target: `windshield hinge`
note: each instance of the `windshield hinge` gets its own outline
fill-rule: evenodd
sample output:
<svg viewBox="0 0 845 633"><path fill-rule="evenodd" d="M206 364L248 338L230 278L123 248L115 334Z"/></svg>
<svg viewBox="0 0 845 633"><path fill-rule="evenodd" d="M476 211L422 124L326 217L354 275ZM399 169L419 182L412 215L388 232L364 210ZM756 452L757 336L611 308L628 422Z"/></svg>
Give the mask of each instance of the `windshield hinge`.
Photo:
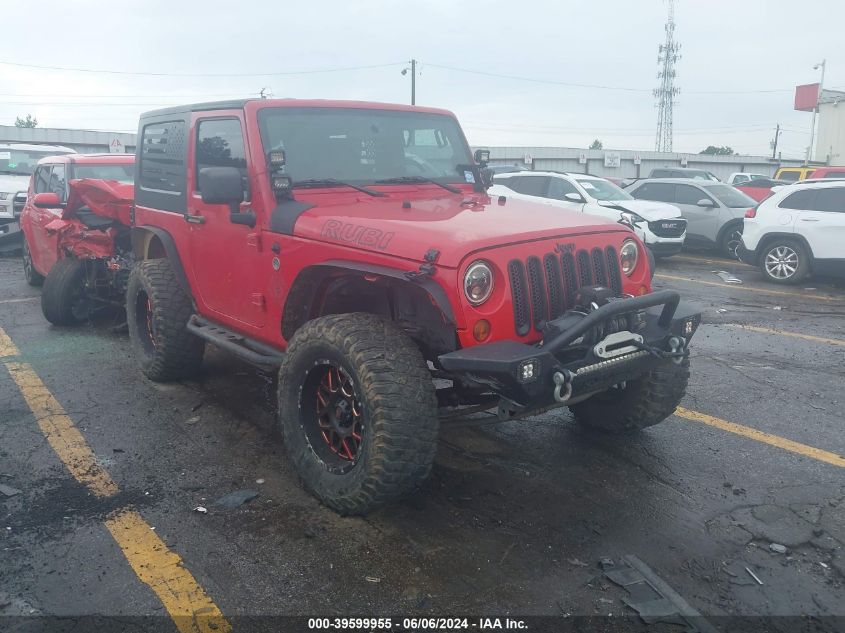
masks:
<svg viewBox="0 0 845 633"><path fill-rule="evenodd" d="M435 264L440 254L439 250L432 248L425 253L424 257L425 263L421 264L417 271L408 271L403 274L408 280L414 280L426 276L432 276L436 272L436 268Z"/></svg>

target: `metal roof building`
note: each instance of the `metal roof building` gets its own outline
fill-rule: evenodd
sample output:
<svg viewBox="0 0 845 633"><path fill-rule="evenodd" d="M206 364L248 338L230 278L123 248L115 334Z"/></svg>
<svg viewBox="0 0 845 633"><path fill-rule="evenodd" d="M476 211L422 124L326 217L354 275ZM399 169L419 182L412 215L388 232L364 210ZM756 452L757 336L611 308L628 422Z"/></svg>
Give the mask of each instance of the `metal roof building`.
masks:
<svg viewBox="0 0 845 633"><path fill-rule="evenodd" d="M69 147L80 153L88 153L109 152L113 143L118 151L121 147L127 153L134 153L137 135L133 133L127 133L92 130L53 128L21 128L14 126L0 125L0 143L17 143L59 145Z"/></svg>

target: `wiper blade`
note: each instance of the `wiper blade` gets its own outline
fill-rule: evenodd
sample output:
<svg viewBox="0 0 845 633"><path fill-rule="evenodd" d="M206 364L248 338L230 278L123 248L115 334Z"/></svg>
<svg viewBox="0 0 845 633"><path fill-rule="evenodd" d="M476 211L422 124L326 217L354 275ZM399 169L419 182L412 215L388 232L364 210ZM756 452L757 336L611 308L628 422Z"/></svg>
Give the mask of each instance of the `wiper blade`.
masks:
<svg viewBox="0 0 845 633"><path fill-rule="evenodd" d="M339 186L348 187L367 194L374 197L385 197L385 193L334 179L328 178L326 179L310 179L295 181L291 184L293 188L306 188L329 187L337 187Z"/></svg>
<svg viewBox="0 0 845 633"><path fill-rule="evenodd" d="M430 183L435 184L453 193L463 193L460 189L432 179L420 176L404 176L398 177L378 180L374 181L379 184L417 183Z"/></svg>

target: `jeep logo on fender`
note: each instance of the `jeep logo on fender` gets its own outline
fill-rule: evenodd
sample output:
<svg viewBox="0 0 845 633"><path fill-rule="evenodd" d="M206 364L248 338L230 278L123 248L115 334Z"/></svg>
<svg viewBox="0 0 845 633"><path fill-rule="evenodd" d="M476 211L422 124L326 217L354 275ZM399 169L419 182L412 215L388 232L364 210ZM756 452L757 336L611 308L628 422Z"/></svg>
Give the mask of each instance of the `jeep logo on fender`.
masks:
<svg viewBox="0 0 845 633"><path fill-rule="evenodd" d="M381 250L385 250L396 233L390 232L384 232L380 230L360 225L349 223L344 223L337 220L327 220L323 226L321 232L321 236L327 238L365 247L373 247Z"/></svg>

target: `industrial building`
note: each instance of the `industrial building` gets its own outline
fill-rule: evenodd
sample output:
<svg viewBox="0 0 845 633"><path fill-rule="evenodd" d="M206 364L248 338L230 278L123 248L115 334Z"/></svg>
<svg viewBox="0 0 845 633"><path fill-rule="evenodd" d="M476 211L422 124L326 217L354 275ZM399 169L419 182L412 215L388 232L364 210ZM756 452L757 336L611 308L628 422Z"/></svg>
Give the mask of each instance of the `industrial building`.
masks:
<svg viewBox="0 0 845 633"><path fill-rule="evenodd" d="M820 94L818 104L818 129L814 157L817 161L821 161L833 165L840 165L845 164L845 92L825 89Z"/></svg>
<svg viewBox="0 0 845 633"><path fill-rule="evenodd" d="M98 153L102 152L129 153L134 153L137 134L94 130L51 128L30 128L0 125L0 143L17 143L59 145L71 148L80 153Z"/></svg>

